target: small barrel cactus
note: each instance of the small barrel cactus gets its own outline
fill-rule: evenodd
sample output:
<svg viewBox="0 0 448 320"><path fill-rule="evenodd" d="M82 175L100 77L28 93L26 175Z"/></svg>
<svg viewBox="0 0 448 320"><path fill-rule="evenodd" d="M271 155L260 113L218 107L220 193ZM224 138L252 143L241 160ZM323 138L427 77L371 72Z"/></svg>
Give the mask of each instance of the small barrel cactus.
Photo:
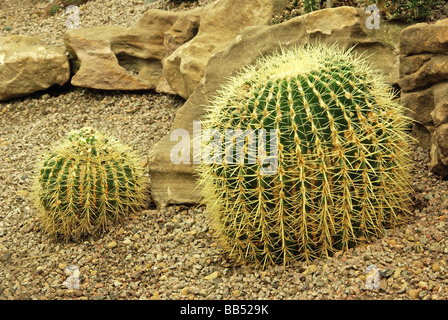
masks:
<svg viewBox="0 0 448 320"><path fill-rule="evenodd" d="M210 104L203 122L202 155L208 150L208 159L197 166L199 187L215 230L224 247L232 257L267 265L329 256L338 250L344 250L362 241L383 235L385 229L394 227L409 217L411 202L409 145L412 139L407 132L410 120L403 115L403 106L396 100L393 92L365 59L356 56L352 50L343 50L336 46L306 44L279 51L245 68L228 82ZM258 157L253 156L258 149Z"/></svg>
<svg viewBox="0 0 448 320"><path fill-rule="evenodd" d="M68 139L62 141L54 147L49 155L39 165L34 184L33 191L38 209L38 215L45 232L64 240L79 240L85 236L97 234L120 222L145 205L146 189L146 180L144 176L144 169L141 165L137 155L128 147L111 137L100 133L91 128L84 128L69 134Z"/></svg>

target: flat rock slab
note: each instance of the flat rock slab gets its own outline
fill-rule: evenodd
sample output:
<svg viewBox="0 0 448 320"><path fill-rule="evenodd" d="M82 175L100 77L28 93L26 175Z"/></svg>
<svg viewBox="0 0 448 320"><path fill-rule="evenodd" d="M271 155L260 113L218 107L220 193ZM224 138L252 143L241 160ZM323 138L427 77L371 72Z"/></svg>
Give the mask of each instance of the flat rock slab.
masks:
<svg viewBox="0 0 448 320"><path fill-rule="evenodd" d="M70 66L68 58L65 53L66 51L64 47L55 47L42 44L38 37L15 35L14 36L0 37L0 100L6 100L26 96L37 91L44 90L54 85L63 85L69 81L70 73Z"/></svg>

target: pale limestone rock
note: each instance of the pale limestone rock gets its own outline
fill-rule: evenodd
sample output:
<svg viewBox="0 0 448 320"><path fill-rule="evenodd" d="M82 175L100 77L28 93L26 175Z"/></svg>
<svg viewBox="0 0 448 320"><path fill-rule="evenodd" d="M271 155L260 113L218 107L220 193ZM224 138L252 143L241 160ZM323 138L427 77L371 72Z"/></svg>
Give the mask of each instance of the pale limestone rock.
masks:
<svg viewBox="0 0 448 320"><path fill-rule="evenodd" d="M446 19L434 24L420 23L407 27L400 35L400 53L407 56L425 53L429 53L446 54L448 51L448 23Z"/></svg>
<svg viewBox="0 0 448 320"><path fill-rule="evenodd" d="M186 13L161 11L156 9L146 11L136 25L130 28L112 27L97 27L86 29L72 29L65 33L64 40L73 62L73 70L75 74L72 79L72 84L77 86L108 90L134 90L155 89L160 80L162 72L162 60L166 55L166 48L164 44L165 33Z"/></svg>
<svg viewBox="0 0 448 320"><path fill-rule="evenodd" d="M432 120L435 125L438 126L444 123L448 123L448 82L441 82L433 87L434 96L433 94L435 108L431 113Z"/></svg>
<svg viewBox="0 0 448 320"><path fill-rule="evenodd" d="M130 74L125 68L120 65L116 56L111 49L111 41L107 40L98 40L92 41L80 34L70 34L65 41L66 45L75 52L79 63L79 68L71 80L71 84L75 86L107 90L135 90L150 89L151 85L149 81L145 81ZM150 79L148 74L146 80Z"/></svg>
<svg viewBox="0 0 448 320"><path fill-rule="evenodd" d="M399 84L402 90L402 103L411 110L411 116L415 121L413 132L422 147L429 149L431 159L429 165L430 170L444 177L448 176L448 62L448 18L433 24L422 23L410 26L402 31L399 38L400 54L400 77Z"/></svg>
<svg viewBox="0 0 448 320"><path fill-rule="evenodd" d="M409 91L424 88L439 82L448 80L448 56L442 55L437 55L432 57L428 60L415 72L411 74L403 76L400 80L399 84L402 90Z"/></svg>
<svg viewBox="0 0 448 320"><path fill-rule="evenodd" d="M255 25L263 25L270 24L273 17L286 7L288 0L248 0L244 1L236 0L220 0L207 5L201 15L201 20L198 33L193 39L180 47L163 62L165 75L169 84L177 94L186 99L191 95L202 78L209 58L214 54L224 49L236 36L244 27Z"/></svg>
<svg viewBox="0 0 448 320"><path fill-rule="evenodd" d="M434 100L434 93L431 87L427 89L414 92L401 92L401 102L411 111L408 115L414 119L418 119L418 122L423 125L428 126L434 125L431 115L435 107Z"/></svg>
<svg viewBox="0 0 448 320"><path fill-rule="evenodd" d="M166 53L164 59L168 57L179 47L183 44L189 41L194 37L195 37L198 31L200 19L200 14L202 11L201 7L200 10L196 9L189 12L185 15L179 18L173 26L166 32L165 31L164 44ZM162 75L158 84L156 88L156 91L161 93L176 94L169 84L166 78L165 72L166 71L162 70Z"/></svg>
<svg viewBox="0 0 448 320"><path fill-rule="evenodd" d="M54 85L63 85L69 81L70 73L70 68L69 61L65 53L65 47L54 47L42 44L39 38L35 37L13 35L15 36L0 37L0 100L6 100L14 98L26 96L37 91L44 90Z"/></svg>

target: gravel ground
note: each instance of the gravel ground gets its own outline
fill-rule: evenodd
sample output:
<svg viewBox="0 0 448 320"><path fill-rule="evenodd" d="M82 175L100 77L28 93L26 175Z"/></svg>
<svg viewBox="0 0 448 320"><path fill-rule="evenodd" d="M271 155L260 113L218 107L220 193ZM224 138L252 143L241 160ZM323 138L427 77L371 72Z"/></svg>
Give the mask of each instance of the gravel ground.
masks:
<svg viewBox="0 0 448 320"><path fill-rule="evenodd" d="M61 12L53 16L46 14L45 9L51 0L0 0L0 35L11 35L20 34L40 37L43 43L58 46L63 46L63 36L66 30L66 21L70 13ZM203 6L215 0L199 0L196 2L186 3L176 6L168 0L160 0L156 2L153 0L90 0L80 7L80 28L87 28L101 26L113 26L130 27L136 24L144 12L150 9L158 9L176 11L189 9L198 6Z"/></svg>
<svg viewBox="0 0 448 320"><path fill-rule="evenodd" d="M168 132L176 111L184 102L180 98L148 92L105 92L67 86L0 104L0 296L0 300L23 299L49 300L70 299L90 300L117 299L245 299L347 299L352 300L375 299L408 299L439 300L448 298L447 233L448 194L447 182L429 172L426 164L429 160L428 152L416 147L412 155L415 163L413 178L416 202L413 221L397 229L388 231L386 236L327 259L319 259L309 264L297 263L288 267L269 267L264 270L227 260L212 235L203 207L187 206L173 206L157 211L150 202L144 211L97 239L89 239L80 243L60 243L52 240L42 233L29 197L30 179L35 158L71 130L90 125L106 130L146 155L147 151ZM38 17L34 19L24 19L28 14L39 13L46 2L25 0L0 3L0 22L7 16L13 29L9 33L40 35L47 43L58 44L64 26L62 17ZM86 4L86 13L82 18L83 27L111 24L124 26L132 24L149 6L140 1L106 0L92 0ZM65 268L69 265L78 266L80 273L80 288L75 290L67 289ZM366 267L376 264L381 274L379 289L366 289ZM166 2L153 3L153 7L168 8Z"/></svg>

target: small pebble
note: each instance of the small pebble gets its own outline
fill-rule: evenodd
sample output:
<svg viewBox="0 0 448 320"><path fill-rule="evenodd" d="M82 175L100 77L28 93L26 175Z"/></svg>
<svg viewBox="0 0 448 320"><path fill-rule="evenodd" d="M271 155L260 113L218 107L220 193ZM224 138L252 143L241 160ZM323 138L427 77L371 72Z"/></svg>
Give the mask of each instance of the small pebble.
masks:
<svg viewBox="0 0 448 320"><path fill-rule="evenodd" d="M106 297L104 295L96 293L92 298L94 300L104 300Z"/></svg>
<svg viewBox="0 0 448 320"><path fill-rule="evenodd" d="M107 246L110 250L111 249L117 246L117 243L114 241L110 242L107 244Z"/></svg>
<svg viewBox="0 0 448 320"><path fill-rule="evenodd" d="M181 291L181 295L188 295L189 291L189 288L187 287L183 288Z"/></svg>
<svg viewBox="0 0 448 320"><path fill-rule="evenodd" d="M421 289L413 289L409 291L409 296L414 300L418 300L419 298L419 296Z"/></svg>
<svg viewBox="0 0 448 320"><path fill-rule="evenodd" d="M221 275L219 271L216 271L212 273L205 277L203 278L207 280L211 280L215 279Z"/></svg>
<svg viewBox="0 0 448 320"><path fill-rule="evenodd" d="M435 264L434 262L431 268L432 271L434 272L438 272L440 271L440 267L439 263L436 262Z"/></svg>
<svg viewBox="0 0 448 320"><path fill-rule="evenodd" d="M74 293L73 291L74 296L79 297L81 297L83 294L84 293L80 290L74 290Z"/></svg>
<svg viewBox="0 0 448 320"><path fill-rule="evenodd" d="M431 251L436 252L440 252L441 250L441 245L438 243L432 243L429 248Z"/></svg>
<svg viewBox="0 0 448 320"><path fill-rule="evenodd" d="M426 236L422 236L424 237L419 238L419 242L423 245L426 245L429 241L427 237Z"/></svg>

